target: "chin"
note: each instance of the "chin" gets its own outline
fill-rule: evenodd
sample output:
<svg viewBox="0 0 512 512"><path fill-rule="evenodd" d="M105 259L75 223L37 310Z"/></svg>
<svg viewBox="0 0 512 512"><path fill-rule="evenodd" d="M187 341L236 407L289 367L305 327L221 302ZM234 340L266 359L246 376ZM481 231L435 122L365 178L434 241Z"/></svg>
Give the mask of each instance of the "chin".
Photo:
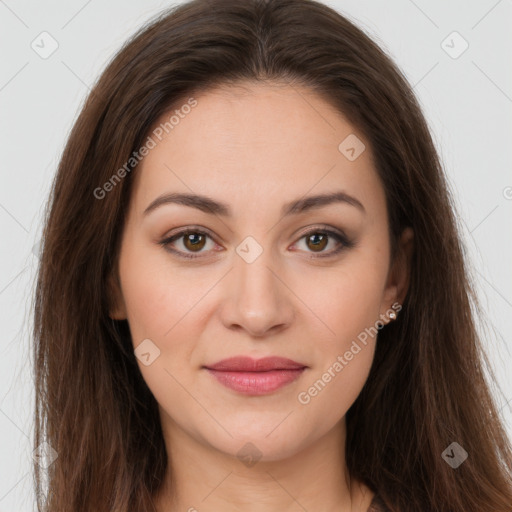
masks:
<svg viewBox="0 0 512 512"><path fill-rule="evenodd" d="M219 436L212 437L210 431L208 436L203 439L205 443L222 452L238 458L243 462L249 459L248 468L252 461L275 461L289 458L307 446L309 438L305 437L304 432L294 432L278 426L278 423L274 423L272 428L268 428L266 422L264 427L251 422L244 429L239 425L236 429L225 424L226 429L232 434L232 438L223 431Z"/></svg>

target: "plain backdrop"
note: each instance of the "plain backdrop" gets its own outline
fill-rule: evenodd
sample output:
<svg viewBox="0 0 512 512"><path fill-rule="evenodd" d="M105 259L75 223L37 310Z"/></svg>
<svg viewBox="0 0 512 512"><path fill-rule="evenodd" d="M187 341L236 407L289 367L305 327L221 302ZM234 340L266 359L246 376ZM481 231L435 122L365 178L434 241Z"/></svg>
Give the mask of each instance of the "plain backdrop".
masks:
<svg viewBox="0 0 512 512"><path fill-rule="evenodd" d="M1 67L0 76L1 139L2 147L0 194L0 309L1 329L0 352L0 512L34 510L31 465L32 454L33 402L30 335L31 321L30 303L37 269L37 244L40 239L42 212L66 138L90 88L114 53L144 22L173 3L163 1L99 0L48 1L0 0ZM392 56L413 86L432 130L456 202L465 247L487 318L482 329L486 350L500 383L494 392L508 429L512 436L512 229L512 142L512 0L434 0L348 1L325 1L360 26ZM57 46L51 56L45 53Z"/></svg>

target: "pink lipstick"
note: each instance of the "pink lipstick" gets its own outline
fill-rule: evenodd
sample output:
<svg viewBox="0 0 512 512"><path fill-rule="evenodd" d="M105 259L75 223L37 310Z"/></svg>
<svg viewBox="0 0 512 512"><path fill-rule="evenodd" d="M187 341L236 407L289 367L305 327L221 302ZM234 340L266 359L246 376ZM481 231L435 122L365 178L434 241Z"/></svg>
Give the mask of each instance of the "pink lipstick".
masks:
<svg viewBox="0 0 512 512"><path fill-rule="evenodd" d="M249 357L240 356L223 360L211 365L205 366L209 373L225 386L240 393L251 395L262 395L270 393L297 379L308 366L289 359L278 357L267 357L256 360Z"/></svg>

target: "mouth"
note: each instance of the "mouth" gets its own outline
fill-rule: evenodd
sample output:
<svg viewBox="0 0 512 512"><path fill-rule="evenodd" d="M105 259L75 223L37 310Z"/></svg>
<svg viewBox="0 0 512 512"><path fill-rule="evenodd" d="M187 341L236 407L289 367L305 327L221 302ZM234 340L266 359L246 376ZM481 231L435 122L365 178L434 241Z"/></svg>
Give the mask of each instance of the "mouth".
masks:
<svg viewBox="0 0 512 512"><path fill-rule="evenodd" d="M203 367L220 383L226 387L243 394L252 395L263 395L275 391L296 380L308 366L289 359L278 357L269 357L256 360L249 357L235 357L220 361L214 364Z"/></svg>

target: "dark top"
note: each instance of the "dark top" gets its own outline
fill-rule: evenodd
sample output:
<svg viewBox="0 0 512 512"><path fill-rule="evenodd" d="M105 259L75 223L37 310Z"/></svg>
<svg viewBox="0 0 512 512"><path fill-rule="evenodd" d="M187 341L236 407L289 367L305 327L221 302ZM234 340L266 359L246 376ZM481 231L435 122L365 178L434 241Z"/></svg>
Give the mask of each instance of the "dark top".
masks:
<svg viewBox="0 0 512 512"><path fill-rule="evenodd" d="M382 501L379 495L377 494L376 493L367 511L368 512L389 512L389 510Z"/></svg>

